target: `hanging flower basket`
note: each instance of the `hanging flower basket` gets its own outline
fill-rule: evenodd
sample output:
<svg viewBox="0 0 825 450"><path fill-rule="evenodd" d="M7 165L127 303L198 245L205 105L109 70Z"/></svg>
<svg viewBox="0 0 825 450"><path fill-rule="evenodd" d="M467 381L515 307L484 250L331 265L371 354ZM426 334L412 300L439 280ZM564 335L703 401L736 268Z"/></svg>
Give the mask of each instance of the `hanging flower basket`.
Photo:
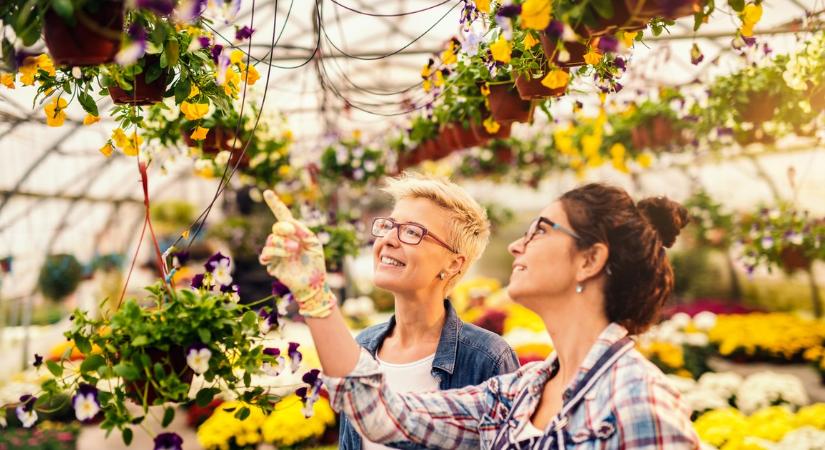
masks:
<svg viewBox="0 0 825 450"><path fill-rule="evenodd" d="M566 91L566 86L555 89L550 89L541 83L542 77L538 77L534 78L529 75L519 75L516 79L515 83L520 97L524 100L543 99L554 97L559 97L564 95Z"/></svg>
<svg viewBox="0 0 825 450"><path fill-rule="evenodd" d="M752 93L748 101L738 110L742 120L755 124L760 124L769 121L774 117L779 101L777 97L767 92L762 91Z"/></svg>
<svg viewBox="0 0 825 450"><path fill-rule="evenodd" d="M498 123L523 122L530 122L532 118L533 106L530 101L522 100L514 86L509 84L502 84L500 85L491 85L489 98L491 115Z"/></svg>
<svg viewBox="0 0 825 450"><path fill-rule="evenodd" d="M108 63L113 61L120 48L121 37L123 26L123 1L116 0L98 2L99 8L94 14L88 14L81 9L75 13L75 24L71 25L49 8L44 18L43 36L50 54L56 65L81 66L90 66Z"/></svg>
<svg viewBox="0 0 825 450"><path fill-rule="evenodd" d="M483 124L478 123L471 124L472 131L481 142L493 139L505 139L510 137L512 124L510 123L501 123L497 132L491 133L487 131Z"/></svg>
<svg viewBox="0 0 825 450"><path fill-rule="evenodd" d="M559 61L559 52L558 39L549 35L544 31L540 36L541 45L547 58L559 67L568 68L580 66L585 64L584 56L587 52L587 46L579 42L569 41L564 42L564 49L569 53L569 57L567 61Z"/></svg>
<svg viewBox="0 0 825 450"><path fill-rule="evenodd" d="M233 166L237 165L241 169L249 167L250 157L248 153L243 154L243 147L246 143L239 138L236 141L234 131L221 126L216 126L213 128L209 129L204 139L200 141L192 139L191 134L193 130L181 129L182 138L188 147L200 147L204 154L216 155L222 151L231 151L231 156L229 162ZM234 143L238 148L232 148ZM240 164L237 163L240 159Z"/></svg>
<svg viewBox="0 0 825 450"><path fill-rule="evenodd" d="M191 384L194 374L193 370L187 365L185 349L179 346L173 345L167 352L157 348L148 348L144 351L151 361L151 367L155 367L158 363L166 373L175 373L179 377L180 381L186 384ZM161 397L161 395L153 384L145 379L139 379L129 383L125 387L128 398L138 404L142 404L144 397L147 405L152 405L157 398Z"/></svg>
<svg viewBox="0 0 825 450"><path fill-rule="evenodd" d="M665 116L654 116L635 127L631 131L631 143L634 148L639 150L648 149L660 149L675 144L679 144L682 142L681 137L673 125L673 121L669 118Z"/></svg>
<svg viewBox="0 0 825 450"><path fill-rule="evenodd" d="M160 76L151 82L147 83L145 78L146 70L140 74L136 75L132 83L133 87L132 91L127 91L116 85L109 86L109 93L115 104L142 105L150 105L162 101L164 93L166 89L167 73L162 71ZM159 57L151 55L146 57L145 66L147 68L160 63Z"/></svg>
<svg viewBox="0 0 825 450"><path fill-rule="evenodd" d="M808 95L809 99L812 109L816 111L820 111L825 110L825 84L821 84L818 86L811 86L809 83Z"/></svg>
<svg viewBox="0 0 825 450"><path fill-rule="evenodd" d="M781 262L784 270L789 273L792 273L798 270L807 270L811 267L812 261L804 252L804 248L797 246L787 246L782 249L780 253Z"/></svg>
<svg viewBox="0 0 825 450"><path fill-rule="evenodd" d="M446 133L452 133L454 141L456 145L456 150L474 147L482 143L483 139L479 138L473 131L471 127L465 127L460 123L456 122L448 125L446 128Z"/></svg>

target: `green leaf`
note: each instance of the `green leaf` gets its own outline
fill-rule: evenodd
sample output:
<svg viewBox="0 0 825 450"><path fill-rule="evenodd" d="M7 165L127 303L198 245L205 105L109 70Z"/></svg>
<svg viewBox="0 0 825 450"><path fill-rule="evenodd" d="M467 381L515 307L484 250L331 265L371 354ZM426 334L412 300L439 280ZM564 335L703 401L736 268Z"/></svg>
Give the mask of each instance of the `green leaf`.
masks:
<svg viewBox="0 0 825 450"><path fill-rule="evenodd" d="M614 10L612 0L596 0L590 3L596 11L599 16L603 18L613 18Z"/></svg>
<svg viewBox="0 0 825 450"><path fill-rule="evenodd" d="M78 99L81 105L86 112L95 116L99 116L99 112L96 104L93 98L86 92L82 90L78 90Z"/></svg>
<svg viewBox="0 0 825 450"><path fill-rule="evenodd" d="M143 335L139 335L133 340L131 344L136 347L143 346L149 343L147 336Z"/></svg>
<svg viewBox="0 0 825 450"><path fill-rule="evenodd" d="M187 78L183 78L178 81L175 87L174 91L175 97L175 102L178 104L182 103L189 96L191 89L191 81Z"/></svg>
<svg viewBox="0 0 825 450"><path fill-rule="evenodd" d="M74 8L73 4L71 0L52 0L51 4L54 11L66 22L73 25L75 23L74 12Z"/></svg>
<svg viewBox="0 0 825 450"><path fill-rule="evenodd" d="M164 412L164 415L162 421L162 427L166 427L171 423L174 418L175 414L175 410L171 407L167 407Z"/></svg>
<svg viewBox="0 0 825 450"><path fill-rule="evenodd" d="M139 378L140 374L135 366L129 362L122 362L114 366L114 370L115 374L129 381L135 380Z"/></svg>
<svg viewBox="0 0 825 450"><path fill-rule="evenodd" d="M124 428L121 433L122 433L122 438L125 445L128 446L131 444L133 437L133 433L131 429L129 428Z"/></svg>
<svg viewBox="0 0 825 450"><path fill-rule="evenodd" d="M203 328L199 328L198 330L198 334L200 338L202 343L207 343L211 341L211 333L209 329Z"/></svg>
<svg viewBox="0 0 825 450"><path fill-rule="evenodd" d="M84 360L80 367L81 372L86 372L95 371L102 365L106 363L105 359L102 355L94 354L96 355L91 355Z"/></svg>
<svg viewBox="0 0 825 450"><path fill-rule="evenodd" d="M251 374L250 372L246 372L244 375L243 379L244 383L245 386L248 387L251 385Z"/></svg>
<svg viewBox="0 0 825 450"><path fill-rule="evenodd" d="M250 408L246 407L244 407L235 412L234 417L240 420L244 420L249 417L250 413L251 413Z"/></svg>
<svg viewBox="0 0 825 450"><path fill-rule="evenodd" d="M176 38L172 37L166 42L164 55L166 56L167 64L169 66L175 66L179 60L180 52L180 45Z"/></svg>
<svg viewBox="0 0 825 450"><path fill-rule="evenodd" d="M80 351L83 355L91 353L92 347L89 341L86 337L80 336L75 337L75 344Z"/></svg>
<svg viewBox="0 0 825 450"><path fill-rule="evenodd" d="M728 0L728 4L734 11L738 12L742 12L744 9L745 4L744 0Z"/></svg>
<svg viewBox="0 0 825 450"><path fill-rule="evenodd" d="M220 390L216 388L203 388L196 394L196 398L195 400L197 405L201 407L205 407L211 402L214 397Z"/></svg>
<svg viewBox="0 0 825 450"><path fill-rule="evenodd" d="M60 365L52 361L47 361L46 364L49 371L56 377L61 377L63 373L63 367Z"/></svg>
<svg viewBox="0 0 825 450"><path fill-rule="evenodd" d="M243 315L242 322L243 326L247 328L253 328L257 326L258 316L254 311L248 311Z"/></svg>

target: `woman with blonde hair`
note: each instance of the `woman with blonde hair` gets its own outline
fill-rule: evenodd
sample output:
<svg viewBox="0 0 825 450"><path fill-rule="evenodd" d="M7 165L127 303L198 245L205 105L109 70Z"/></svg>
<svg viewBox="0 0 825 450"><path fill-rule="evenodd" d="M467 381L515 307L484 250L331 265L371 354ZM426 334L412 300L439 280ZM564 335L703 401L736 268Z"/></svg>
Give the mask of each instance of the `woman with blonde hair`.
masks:
<svg viewBox="0 0 825 450"><path fill-rule="evenodd" d="M541 316L556 349L546 360L527 364L514 373L498 376L475 386L429 393L398 393L389 387L374 358L351 339L330 291L324 287L322 250L316 239L280 203L271 192L265 196L278 221L261 256L269 271L295 290L318 350L333 407L345 412L358 430L372 441L402 446L412 443L436 448L533 449L597 448L602 449L696 449L699 445L686 409L662 373L636 351L630 336L644 331L654 320L673 287L673 274L664 248L671 246L687 220L685 208L661 196L634 202L624 190L601 184L589 184L567 192L543 209L522 237L508 246L514 260L508 292L511 298Z"/></svg>

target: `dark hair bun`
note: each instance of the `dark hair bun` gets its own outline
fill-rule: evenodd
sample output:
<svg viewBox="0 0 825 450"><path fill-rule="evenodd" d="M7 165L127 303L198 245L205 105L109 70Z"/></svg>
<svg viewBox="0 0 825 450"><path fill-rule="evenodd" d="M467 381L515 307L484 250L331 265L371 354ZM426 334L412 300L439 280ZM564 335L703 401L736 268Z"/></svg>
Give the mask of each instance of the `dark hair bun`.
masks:
<svg viewBox="0 0 825 450"><path fill-rule="evenodd" d="M689 221L689 216L687 210L680 204L671 200L666 197L652 197L641 200L637 203L637 207L642 214L657 232L662 243L665 247L670 248L674 243L681 230Z"/></svg>

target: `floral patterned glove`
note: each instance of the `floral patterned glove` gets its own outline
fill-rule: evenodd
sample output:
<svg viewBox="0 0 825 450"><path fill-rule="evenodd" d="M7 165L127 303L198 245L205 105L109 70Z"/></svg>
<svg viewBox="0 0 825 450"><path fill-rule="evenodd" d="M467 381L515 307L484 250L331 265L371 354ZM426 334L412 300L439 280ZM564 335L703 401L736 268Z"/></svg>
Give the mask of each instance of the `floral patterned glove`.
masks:
<svg viewBox="0 0 825 450"><path fill-rule="evenodd" d="M323 247L315 235L302 223L294 219L290 211L270 189L264 192L264 199L276 218L272 230L259 257L259 262L267 268L267 272L289 288L299 305L299 312L306 317L322 318L329 315L336 301L326 282L326 273Z"/></svg>

